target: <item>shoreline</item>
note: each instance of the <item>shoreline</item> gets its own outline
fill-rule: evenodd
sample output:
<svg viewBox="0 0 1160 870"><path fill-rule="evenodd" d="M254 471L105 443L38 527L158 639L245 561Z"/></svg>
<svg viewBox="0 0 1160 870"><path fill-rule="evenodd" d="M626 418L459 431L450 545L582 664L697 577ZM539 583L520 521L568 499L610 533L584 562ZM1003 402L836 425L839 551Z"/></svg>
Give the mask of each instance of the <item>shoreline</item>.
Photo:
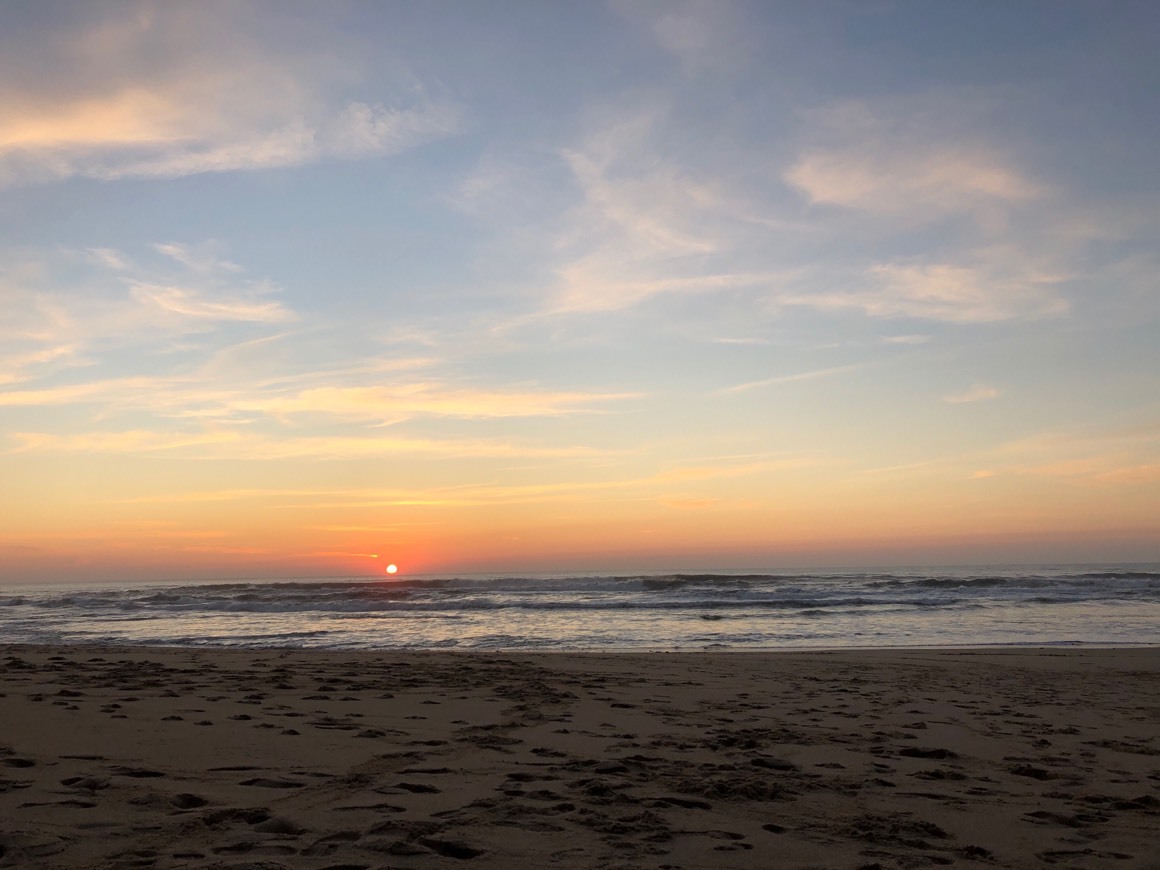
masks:
<svg viewBox="0 0 1160 870"><path fill-rule="evenodd" d="M470 656L527 656L531 657L608 656L722 655L843 654L903 653L977 651L1000 653L1004 651L1039 651L1046 653L1057 651L1091 652L1125 650L1160 650L1160 642L1089 642L1077 641L976 644L843 646L790 646L768 647L752 645L712 645L674 648L593 646L568 648L520 647L364 647L355 648L287 646L162 644L150 642L111 642L102 640L89 643L67 642L0 642L0 655L14 649L45 650L49 649L114 651L205 652L234 652L246 654L281 653L421 656L427 654L442 654Z"/></svg>
<svg viewBox="0 0 1160 870"><path fill-rule="evenodd" d="M304 868L365 867L509 866L662 868L791 867L1160 867L1154 834L1160 818L1160 647L1012 647L640 651L323 650L0 644L0 867Z"/></svg>

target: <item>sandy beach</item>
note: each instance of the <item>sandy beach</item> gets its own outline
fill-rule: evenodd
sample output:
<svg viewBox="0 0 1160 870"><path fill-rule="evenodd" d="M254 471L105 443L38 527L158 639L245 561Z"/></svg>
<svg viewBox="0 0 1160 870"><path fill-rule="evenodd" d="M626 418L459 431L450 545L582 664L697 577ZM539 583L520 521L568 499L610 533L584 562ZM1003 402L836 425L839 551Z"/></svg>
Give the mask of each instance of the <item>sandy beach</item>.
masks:
<svg viewBox="0 0 1160 870"><path fill-rule="evenodd" d="M470 867L664 868L1160 867L1160 649L867 651L791 653L549 654L374 653L11 646L0 648L0 867L62 868L369 868Z"/></svg>

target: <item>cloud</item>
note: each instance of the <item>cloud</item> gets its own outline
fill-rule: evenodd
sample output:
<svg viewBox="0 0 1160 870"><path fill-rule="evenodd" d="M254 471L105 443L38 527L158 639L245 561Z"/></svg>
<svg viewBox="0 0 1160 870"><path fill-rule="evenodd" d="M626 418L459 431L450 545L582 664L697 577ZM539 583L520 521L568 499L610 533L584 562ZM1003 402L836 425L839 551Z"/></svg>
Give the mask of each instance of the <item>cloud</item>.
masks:
<svg viewBox="0 0 1160 870"><path fill-rule="evenodd" d="M320 387L285 396L237 400L235 406L245 410L257 410L273 416L300 414L320 414L352 419L376 419L382 417L406 419L416 415L457 417L462 419L545 416L591 412L595 405L632 398L638 394L537 391L496 391L455 388L427 382L401 384L391 387Z"/></svg>
<svg viewBox="0 0 1160 870"><path fill-rule="evenodd" d="M155 345L178 336L209 332L228 323L284 324L298 317L278 298L279 290L268 282L247 277L239 266L212 254L212 246L158 245L168 262L160 265L135 262L125 253L109 248L59 252L0 260L0 304L16 313L0 326L0 337L23 350L20 355L31 363L49 356L62 362L93 355L98 347L141 345ZM87 274L77 276L75 267L84 262L91 267Z"/></svg>
<svg viewBox="0 0 1160 870"><path fill-rule="evenodd" d="M736 66L740 55L747 55L751 46L745 28L732 4L726 0L662 0L658 2L641 2L637 0L615 0L611 7L625 18L643 28L663 50L676 59L686 73L691 75L718 68Z"/></svg>
<svg viewBox="0 0 1160 870"><path fill-rule="evenodd" d="M507 261L528 262L523 312L504 312L495 333L520 334L531 340L589 329L598 318L650 318L648 327L690 336L771 335L793 323L828 322L826 329L841 329L861 318L902 322L884 344L923 343L929 324L981 325L1068 317L1096 294L1082 295L1083 285L1115 283L1118 298L1126 296L1126 284L1090 257L1080 203L1035 167L1051 166L997 122L1004 96L979 90L938 88L902 96L836 101L786 114L775 135L758 140L752 128L730 112L655 87L588 106L577 135L557 148L562 176L545 171L543 155L524 144L505 152L493 147L460 189L461 208L487 223L487 231L508 244ZM691 21L712 9L646 2L617 9L649 30L666 15ZM767 382L758 371L738 389ZM1141 300L1150 300L1144 267ZM1105 316L1111 292L1098 297Z"/></svg>
<svg viewBox="0 0 1160 870"><path fill-rule="evenodd" d="M1059 294L1059 286L1070 276L1044 271L1021 251L1013 248L976 250L967 262L925 262L909 260L872 264L859 274L832 276L830 284L846 285L846 289L806 289L774 293L771 298L776 304L808 307L820 310L854 309L877 318L913 318L956 323L982 323L1061 316L1069 312L1069 303ZM813 286L821 285L825 279L814 279Z"/></svg>
<svg viewBox="0 0 1160 870"><path fill-rule="evenodd" d="M137 394L147 395L162 382L157 379L141 377L89 382L51 387L0 392L0 407L45 407L106 401L115 396L127 398Z"/></svg>
<svg viewBox="0 0 1160 870"><path fill-rule="evenodd" d="M804 468L814 464L814 460L807 457L784 457L748 461L728 460L692 466L679 466L660 472L649 481L668 484L673 483L694 482L741 477L751 477L770 472Z"/></svg>
<svg viewBox="0 0 1160 870"><path fill-rule="evenodd" d="M418 108L399 108L352 102L336 114L313 121L296 120L272 131L237 131L238 138L222 142L204 133L191 132L192 144L159 146L150 154L86 154L54 163L57 175L78 175L104 180L127 178L173 178L202 173L268 169L299 166L327 158L351 159L375 155L386 156L456 132L458 124L455 112L446 106L425 106Z"/></svg>
<svg viewBox="0 0 1160 870"><path fill-rule="evenodd" d="M14 446L7 453L89 454L93 455L167 453L193 459L235 459L258 460L318 459L337 460L372 457L403 456L501 458L578 458L596 456L598 452L585 447L524 445L492 440L464 440L371 436L288 436L274 437L234 430L223 431L171 432L152 430L123 430L64 435L44 432L11 432L8 437Z"/></svg>
<svg viewBox="0 0 1160 870"><path fill-rule="evenodd" d="M351 158L369 155L396 153L422 142L451 135L457 131L459 126L458 113L448 105L425 103L417 108L400 108L361 102L351 102L334 118L333 122L322 128L320 138L322 153Z"/></svg>
<svg viewBox="0 0 1160 870"><path fill-rule="evenodd" d="M533 382L490 385L438 375L447 362L431 352L420 358L399 353L398 343L369 326L366 330L319 324L289 332L282 328L297 318L266 282L253 280L214 245L168 242L152 246L152 256L135 257L107 248L23 261L14 271L46 288L11 287L27 317L13 332L13 352L0 359L0 409L13 413L3 435L13 453L165 455L187 459L341 459L395 457L453 457L565 459L596 455L586 446L528 443L496 436L496 427L444 438L402 424L424 420L493 421L605 413L640 394L626 391L545 388ZM33 411L50 408L70 410L50 415ZM46 420L69 421L57 429ZM78 263L89 271L77 278Z"/></svg>
<svg viewBox="0 0 1160 870"><path fill-rule="evenodd" d="M545 481L538 483L470 483L457 485L386 489L306 490L232 490L139 497L128 501L143 503L199 501L227 501L257 499L281 499L307 504L313 508L374 508L399 505L450 506L475 506L556 502L576 504L581 501L604 502L613 491L621 498L630 497L649 501L676 502L678 506L695 507L699 496L666 493L673 483L694 483L796 469L809 464L809 460L783 459L755 462L718 462L710 465L679 467L642 477L616 477L600 479L582 471L579 479ZM585 460L607 456L597 451L577 450L554 458ZM503 454L487 453L482 455L503 458ZM704 501L716 501L715 497L705 496Z"/></svg>
<svg viewBox="0 0 1160 870"><path fill-rule="evenodd" d="M977 402L996 398L1000 395L1000 391L996 388L980 384L974 384L967 390L961 393L950 395L943 397L944 402L952 404L961 404Z"/></svg>
<svg viewBox="0 0 1160 870"><path fill-rule="evenodd" d="M132 296L150 308L155 307L166 314L191 321L220 321L280 323L295 319L293 313L276 300L258 301L250 299L206 299L195 290L180 287L136 284L132 288Z"/></svg>
<svg viewBox="0 0 1160 870"><path fill-rule="evenodd" d="M595 493L637 485L640 481L582 481L509 485L475 484L385 489L374 488L352 489L257 489L192 492L142 496L117 501L123 504L155 504L259 500L308 505L313 508L371 508L406 505L453 507L574 499L578 493ZM315 527L326 531L381 531L385 529L427 525L423 520L367 526L355 525L331 525Z"/></svg>
<svg viewBox="0 0 1160 870"><path fill-rule="evenodd" d="M1043 188L1020 172L1005 153L969 126L982 110L967 100L942 97L938 100L840 102L806 114L808 140L813 140L783 174L785 181L814 203L921 220L944 215L1027 203L1045 194Z"/></svg>
<svg viewBox="0 0 1160 870"><path fill-rule="evenodd" d="M713 137L713 149L689 140L688 108L669 98L653 94L592 110L580 139L559 152L579 195L579 202L539 229L550 275L540 315L622 312L656 299L728 293L736 307L775 317L793 306L837 314L851 310L873 318L911 318L950 323L982 323L1061 316L1070 311L1062 287L1077 277L1072 247L1053 244L1038 214L1056 194L1021 171L983 121L987 112L961 95L937 94L907 99L839 103L802 114L796 155L783 144L773 152L748 144L732 120ZM466 185L502 200L496 189L518 185L518 173L493 156ZM936 240L925 257L912 256L914 231L931 232ZM794 190L814 203L841 207L842 214L803 211Z"/></svg>
<svg viewBox="0 0 1160 870"><path fill-rule="evenodd" d="M10 72L0 92L7 109L0 123L0 185L58 180L75 176L106 180L126 178L173 178L194 174L297 166L327 158L346 159L392 154L453 133L459 128L457 112L448 102L432 99L414 81L402 76L386 99L345 99L337 94L351 73L332 58L315 57L271 28L261 26L240 6L208 4L180 8L161 4L130 4L58 21L55 44L60 46L59 58L31 58L12 51L0 65L0 73ZM32 66L50 72L38 80L24 74Z"/></svg>
<svg viewBox="0 0 1160 870"><path fill-rule="evenodd" d="M203 447L209 445L237 444L243 436L235 432L170 433L147 430L131 430L112 432L87 432L75 435L63 435L39 432L10 432L9 439L16 444L9 452L78 453L104 454L119 453L135 454L165 451L174 451L190 447Z"/></svg>
<svg viewBox="0 0 1160 870"><path fill-rule="evenodd" d="M664 294L693 294L717 292L733 288L761 288L784 282L784 276L776 274L710 274L681 277L656 278L649 280L624 280L617 276L614 265L597 256L562 267L559 272L561 283L559 300L553 309L553 313L615 311L636 305L652 297Z"/></svg>
<svg viewBox="0 0 1160 870"><path fill-rule="evenodd" d="M709 497L701 497L671 496L658 499L659 503L667 507L680 510L701 510L710 509L716 506L720 503L720 499Z"/></svg>
<svg viewBox="0 0 1160 870"><path fill-rule="evenodd" d="M1030 476L1051 479L1070 484L1100 487L1150 485L1160 478L1160 424L1153 420L1134 424L1114 426L1086 426L1039 433L1007 443L992 451L988 461L995 474Z"/></svg>
<svg viewBox="0 0 1160 870"><path fill-rule="evenodd" d="M914 96L837 102L803 113L799 152L784 168L781 178L812 205L836 207L826 220L828 245L843 266L823 265L797 287L773 295L776 303L827 311L856 310L875 318L912 318L954 323L982 323L1061 316L1069 312L1063 285L1078 277L1074 243L1058 244L1044 210L1062 211L1060 193L1021 170L1019 159L990 121L991 105L977 93L933 92ZM897 255L912 244L914 232L923 232L929 252L921 257ZM839 246L860 246L869 252L860 268Z"/></svg>
<svg viewBox="0 0 1160 870"><path fill-rule="evenodd" d="M718 198L710 183L672 161L660 159L651 142L666 112L662 105L626 112L611 110L600 119L578 148L560 152L584 197L579 216L595 231L610 231L630 245L642 245L648 252L662 252L669 257L710 253L718 247L697 216Z"/></svg>
<svg viewBox="0 0 1160 870"><path fill-rule="evenodd" d="M908 316L959 322L993 322L1021 316L1027 317L1060 315L1068 310L1067 303L1056 294L1056 286L1065 276L1038 273L1015 257L993 256L991 252L981 252L976 262L967 264L898 262L875 265L869 269L870 284L876 288L864 294L854 294L853 299L869 313L879 316Z"/></svg>
<svg viewBox="0 0 1160 870"><path fill-rule="evenodd" d="M142 410L164 418L215 418L223 421L253 419L256 414L282 422L294 417L317 416L349 421L397 423L418 417L442 417L462 419L497 419L515 417L551 417L583 413L597 413L600 406L637 397L636 393L604 393L573 391L468 389L430 381L419 382L400 380L391 386L326 386L301 388L300 381L317 379L319 375L311 373L298 378L289 373L253 379L237 373L211 376L130 377L95 380L77 384L0 392L0 407L42 407L72 405L98 405L109 409Z"/></svg>
<svg viewBox="0 0 1160 870"><path fill-rule="evenodd" d="M868 364L860 363L832 367L787 375L777 376L770 378L747 382L721 389L717 393L725 395L747 392L754 389L780 384L819 379L865 368Z"/></svg>
<svg viewBox="0 0 1160 870"><path fill-rule="evenodd" d="M245 271L237 264L220 257L214 244L208 242L197 245L191 245L174 242L153 244L153 249L196 273L211 275L217 273L237 273ZM119 271L130 271L133 265L119 252L109 249L94 251L106 265Z"/></svg>
<svg viewBox="0 0 1160 870"><path fill-rule="evenodd" d="M62 367L84 364L78 357L78 347L70 344L59 344L44 347L38 350L22 353L8 354L0 356L0 387L25 381Z"/></svg>
<svg viewBox="0 0 1160 870"><path fill-rule="evenodd" d="M1160 461L1140 464L1123 466L1103 471L1095 475L1094 481L1101 484L1120 485L1132 485L1150 483L1160 481Z"/></svg>
<svg viewBox="0 0 1160 870"><path fill-rule="evenodd" d="M678 128L668 100L641 98L628 105L605 106L592 111L580 140L558 151L580 200L544 226L542 249L552 252L549 267L552 278L542 313L561 314L623 311L658 297L727 292L753 292L784 281L787 273L781 263L771 263L768 254L756 258L749 247L754 236L762 238L768 252L771 227L730 175L713 164L729 162L724 154L707 161L701 148L682 156L672 137ZM778 226L789 240L793 227ZM489 175L488 185L497 184L497 176Z"/></svg>
<svg viewBox="0 0 1160 870"><path fill-rule="evenodd" d="M105 269L115 272L126 272L132 270L132 265L121 252L111 248L88 248L85 252L90 262ZM166 246L156 246L158 250L165 252Z"/></svg>
<svg viewBox="0 0 1160 870"><path fill-rule="evenodd" d="M848 322L851 314L874 319L974 325L1069 316L1072 287L1089 276L1074 234L1062 239L1053 229L1053 213L1074 213L1062 191L1024 169L1035 164L995 123L994 101L980 91L938 89L900 97L839 101L785 115L781 138L760 139L736 115L653 88L589 106L577 136L556 148L564 178L545 171L543 157L525 145L503 153L493 147L459 189L460 206L508 243L507 261L529 262L524 311L502 314L496 332L542 333L548 329L586 329L584 317L666 312L656 323L685 334L750 335L755 324L776 331L778 322L804 321L812 312ZM690 21L719 14L710 6L645 3L616 7L624 16L650 29L667 15ZM915 325L885 343L919 343L925 333ZM692 314L698 321L674 327L677 318ZM560 192L572 190L574 201L568 205ZM541 203L541 211L525 206L528 199Z"/></svg>
<svg viewBox="0 0 1160 870"><path fill-rule="evenodd" d="M204 416L225 423L239 423L242 415L225 401L246 383L261 383L270 373L256 358L261 352L234 355L246 363L228 373L196 370L200 354L212 361L223 340L238 349L251 343L237 340L240 332L264 331L295 321L298 316L280 300L277 287L248 277L240 266L218 256L213 246L169 243L155 247L164 259L142 262L111 248L18 255L10 253L0 258L0 307L12 314L0 320L0 408L77 408L106 418L131 411L140 425L140 411L159 418ZM125 376L126 368L149 374Z"/></svg>
<svg viewBox="0 0 1160 870"><path fill-rule="evenodd" d="M984 149L932 149L924 153L901 153L886 146L876 149L863 144L846 150L817 150L804 155L786 172L786 180L815 203L893 214L959 212L993 201L1018 203L1033 198L1038 192L1037 188Z"/></svg>
<svg viewBox="0 0 1160 870"><path fill-rule="evenodd" d="M1070 429L1040 432L991 447L900 465L862 469L861 474L890 476L906 473L935 475L942 479L994 480L998 482L1015 477L1034 477L1069 485L1097 487L1131 487L1153 482L1160 474L1160 424L1153 421L1131 425L1074 427ZM990 400L993 387L976 385L961 395L946 397L945 402Z"/></svg>

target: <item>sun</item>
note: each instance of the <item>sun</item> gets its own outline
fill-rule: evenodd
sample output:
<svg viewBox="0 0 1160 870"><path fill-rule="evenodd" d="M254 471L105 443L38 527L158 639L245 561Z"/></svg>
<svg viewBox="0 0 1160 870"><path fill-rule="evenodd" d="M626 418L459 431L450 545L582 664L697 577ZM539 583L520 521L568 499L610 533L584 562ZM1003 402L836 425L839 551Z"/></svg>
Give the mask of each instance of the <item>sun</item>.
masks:
<svg viewBox="0 0 1160 870"><path fill-rule="evenodd" d="M398 571L398 567L394 564L389 564L385 569L388 574L394 574Z"/></svg>

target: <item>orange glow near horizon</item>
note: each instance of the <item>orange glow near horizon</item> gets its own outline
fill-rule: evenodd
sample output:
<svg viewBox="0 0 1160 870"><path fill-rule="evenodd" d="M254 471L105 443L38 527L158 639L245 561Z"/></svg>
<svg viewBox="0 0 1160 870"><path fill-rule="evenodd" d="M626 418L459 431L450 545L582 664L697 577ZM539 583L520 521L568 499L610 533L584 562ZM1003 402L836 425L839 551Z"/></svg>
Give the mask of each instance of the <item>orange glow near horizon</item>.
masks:
<svg viewBox="0 0 1160 870"><path fill-rule="evenodd" d="M22 510L1 512L0 553L5 581L160 579L390 575L385 554L408 574L722 568L763 570L812 565L959 564L984 561L1148 561L1153 530L1138 520L1156 500L1152 488L997 472L973 478L966 466L853 474L829 467L760 467L748 462L742 474L721 463L694 476L666 463L633 457L619 468L603 469L604 482L568 468L546 470L557 482L535 486L519 481L436 487L405 479L393 490L320 488L309 476L337 474L342 469L327 465L223 467L237 489L197 490L167 496L158 477L161 460L118 460L69 477L73 484L47 493L32 484L50 472L26 455L9 478ZM464 479L486 474L502 480L503 469L459 468ZM203 481L220 472L205 461L197 469ZM273 486L280 473L298 485ZM441 468L428 466L416 474L440 475Z"/></svg>

